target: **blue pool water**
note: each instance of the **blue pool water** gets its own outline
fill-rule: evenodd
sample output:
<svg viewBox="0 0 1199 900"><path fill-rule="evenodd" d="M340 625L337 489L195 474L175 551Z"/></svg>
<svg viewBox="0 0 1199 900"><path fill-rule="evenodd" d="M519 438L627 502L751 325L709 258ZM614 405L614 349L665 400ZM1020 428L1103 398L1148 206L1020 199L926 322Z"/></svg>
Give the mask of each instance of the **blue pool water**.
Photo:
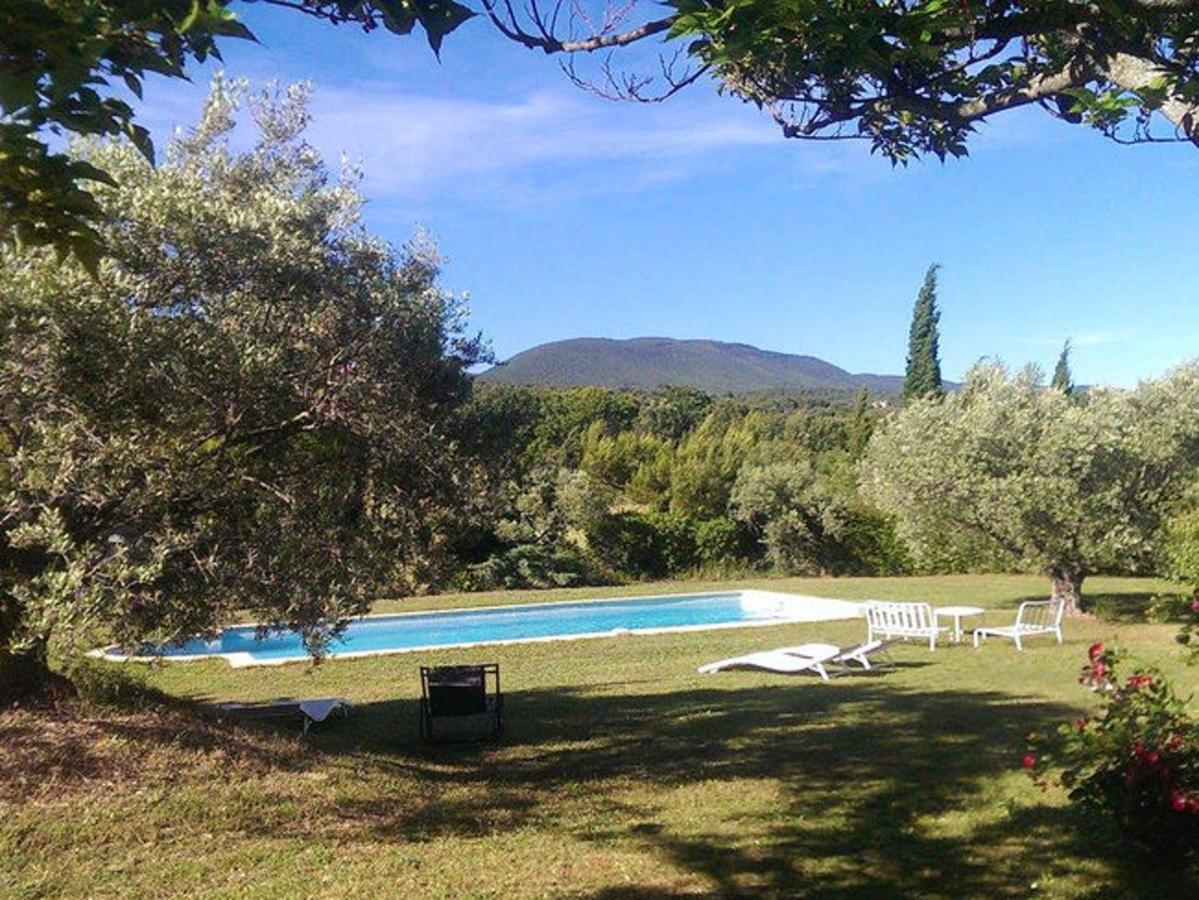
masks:
<svg viewBox="0 0 1199 900"><path fill-rule="evenodd" d="M831 612L813 608L812 603L850 606L841 601L751 592L729 592L678 596L554 603L508 607L367 617L352 620L344 633L328 648L331 656L497 642L607 634L617 631L645 631L658 629L720 627L744 624L847 617L845 611L835 606ZM172 658L238 654L231 661L248 664L306 657L300 637L293 632L275 632L260 638L253 626L227 628L215 641L191 640L181 645L142 649L141 654Z"/></svg>

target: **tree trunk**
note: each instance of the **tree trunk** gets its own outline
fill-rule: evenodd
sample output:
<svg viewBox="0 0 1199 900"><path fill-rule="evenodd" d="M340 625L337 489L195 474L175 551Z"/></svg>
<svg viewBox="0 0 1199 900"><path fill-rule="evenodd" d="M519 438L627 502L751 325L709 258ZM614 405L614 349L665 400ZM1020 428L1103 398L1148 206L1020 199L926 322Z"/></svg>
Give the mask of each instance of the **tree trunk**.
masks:
<svg viewBox="0 0 1199 900"><path fill-rule="evenodd" d="M30 696L43 694L59 681L49 667L46 643L39 643L18 650L0 643L0 703L7 704Z"/></svg>
<svg viewBox="0 0 1199 900"><path fill-rule="evenodd" d="M1067 615L1075 615L1085 610L1082 589L1085 574L1079 567L1068 565L1058 565L1051 567L1049 574L1052 582L1052 599L1060 599L1065 602Z"/></svg>
<svg viewBox="0 0 1199 900"><path fill-rule="evenodd" d="M31 696L45 693L59 680L50 669L48 657L48 640L44 639L15 646L21 617L21 609L13 595L0 587L0 704L5 704Z"/></svg>

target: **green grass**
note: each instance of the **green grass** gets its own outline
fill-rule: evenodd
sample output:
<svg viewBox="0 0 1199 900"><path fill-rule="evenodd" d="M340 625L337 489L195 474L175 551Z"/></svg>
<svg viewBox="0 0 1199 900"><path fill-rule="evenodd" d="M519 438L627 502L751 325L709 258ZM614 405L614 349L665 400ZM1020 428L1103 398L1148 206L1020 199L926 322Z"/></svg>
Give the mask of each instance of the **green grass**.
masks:
<svg viewBox="0 0 1199 900"><path fill-rule="evenodd" d="M341 694L358 704L352 719L323 726L303 746L289 733L229 727L186 712L50 716L19 711L0 714L0 811L0 896L562 896L599 898L733 895L870 897L1185 896L1195 888L1175 873L1137 867L1072 818L1059 792L1037 790L1018 768L1026 734L1074 717L1093 700L1075 681L1090 641L1108 639L1186 679L1167 626L1070 620L1065 647L1037 641L1020 655L1005 641L979 649L902 647L894 671L833 681L744 673L699 676L698 664L742 652L810 640L852 643L863 636L860 621L519 645L239 670L217 661L167 665L150 673L152 684L186 702ZM503 743L428 747L417 742L418 664L495 660L503 667L509 732ZM917 579L796 579L737 583L850 598L890 597L987 606L990 621L1006 621L1021 598L1044 595L1043 580L1005 575ZM703 589L701 582L558 592L444 597L380 604L382 610ZM1164 586L1143 580L1095 578L1086 587L1131 608Z"/></svg>

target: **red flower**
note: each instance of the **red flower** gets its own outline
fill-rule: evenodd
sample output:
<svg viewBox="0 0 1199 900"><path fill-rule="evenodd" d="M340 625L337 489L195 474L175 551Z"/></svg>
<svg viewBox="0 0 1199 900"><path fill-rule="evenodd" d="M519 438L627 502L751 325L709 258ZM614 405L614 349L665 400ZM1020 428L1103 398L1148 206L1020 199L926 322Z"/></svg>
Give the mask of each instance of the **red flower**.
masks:
<svg viewBox="0 0 1199 900"><path fill-rule="evenodd" d="M1170 792L1169 797L1172 809L1177 812L1181 812L1187 809L1189 799L1182 791L1175 789Z"/></svg>
<svg viewBox="0 0 1199 900"><path fill-rule="evenodd" d="M1199 596L1196 596L1192 601L1190 607L1192 612L1199 613Z"/></svg>
<svg viewBox="0 0 1199 900"><path fill-rule="evenodd" d="M1094 663L1103 653L1103 642L1096 642L1090 646L1088 652L1090 660Z"/></svg>
<svg viewBox="0 0 1199 900"><path fill-rule="evenodd" d="M1127 682L1128 687L1132 689L1137 690L1152 684L1154 680L1152 676L1141 674L1130 676Z"/></svg>
<svg viewBox="0 0 1199 900"><path fill-rule="evenodd" d="M1092 667L1093 676L1097 679L1103 679L1106 674L1106 665L1101 661L1096 661Z"/></svg>
<svg viewBox="0 0 1199 900"><path fill-rule="evenodd" d="M1026 769L1031 769L1035 767L1037 762L1037 757L1031 753L1026 753L1022 759L1022 766Z"/></svg>
<svg viewBox="0 0 1199 900"><path fill-rule="evenodd" d="M1075 721L1076 726L1080 731L1085 730L1087 725L1088 721L1086 717L1078 717Z"/></svg>

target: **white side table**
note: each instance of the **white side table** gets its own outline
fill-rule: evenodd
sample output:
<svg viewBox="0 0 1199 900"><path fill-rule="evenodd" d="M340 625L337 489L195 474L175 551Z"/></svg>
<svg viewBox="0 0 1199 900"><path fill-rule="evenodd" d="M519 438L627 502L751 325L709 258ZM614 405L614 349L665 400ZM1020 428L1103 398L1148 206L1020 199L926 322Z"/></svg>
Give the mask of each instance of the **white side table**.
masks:
<svg viewBox="0 0 1199 900"><path fill-rule="evenodd" d="M982 616L987 611L983 608L974 606L947 606L934 608L934 616L938 619L944 617L953 618L953 638L955 642L960 642L963 636L962 617Z"/></svg>

